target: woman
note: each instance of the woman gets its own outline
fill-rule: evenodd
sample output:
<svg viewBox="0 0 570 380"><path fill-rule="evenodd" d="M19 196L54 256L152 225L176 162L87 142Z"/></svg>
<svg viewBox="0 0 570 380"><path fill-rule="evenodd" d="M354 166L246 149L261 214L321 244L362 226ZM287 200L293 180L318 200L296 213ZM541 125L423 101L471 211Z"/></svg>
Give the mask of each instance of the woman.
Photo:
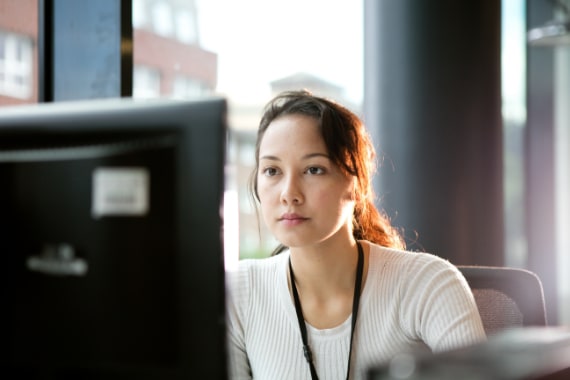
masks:
<svg viewBox="0 0 570 380"><path fill-rule="evenodd" d="M256 167L252 177L252 190L260 205L264 221L281 244L270 258L240 261L240 268L229 278L228 329L230 373L232 379L364 379L368 368L388 361L397 353L424 349L437 352L475 343L486 338L471 291L458 270L448 262L431 254L405 251L403 240L384 215L375 208L371 180L374 169L375 153L364 126L356 115L337 103L302 91L281 93L267 105L259 126L256 150Z"/></svg>

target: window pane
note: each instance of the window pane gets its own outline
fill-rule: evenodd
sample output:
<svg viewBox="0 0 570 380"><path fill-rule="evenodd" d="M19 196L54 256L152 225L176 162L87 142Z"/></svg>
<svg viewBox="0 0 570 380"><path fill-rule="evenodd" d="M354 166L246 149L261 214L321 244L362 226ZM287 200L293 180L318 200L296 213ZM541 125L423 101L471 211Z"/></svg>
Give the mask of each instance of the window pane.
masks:
<svg viewBox="0 0 570 380"><path fill-rule="evenodd" d="M7 105L37 102L38 97L37 68L37 39L38 33L37 0L0 0L0 106Z"/></svg>
<svg viewBox="0 0 570 380"><path fill-rule="evenodd" d="M526 63L526 37L525 10L523 2L502 0L502 93L503 102L502 107L504 131L504 192L505 214L505 237L506 265L525 268L528 256L525 230L524 167L524 136L526 121L526 89L525 85Z"/></svg>
<svg viewBox="0 0 570 380"><path fill-rule="evenodd" d="M554 114L556 139L555 140L555 158L556 208L557 212L556 217L557 256L558 282L559 324L564 325L570 325L570 234L568 234L568 226L570 226L570 110L570 44L566 43L556 47L554 53ZM560 12L559 17L563 19L564 15ZM570 8L570 2L566 1L567 5ZM568 34L566 40L570 39Z"/></svg>
<svg viewBox="0 0 570 380"><path fill-rule="evenodd" d="M259 222L247 191L247 182L254 163L255 133L263 105L278 91L305 88L340 101L361 115L363 63L363 21L361 0L241 0L138 0L133 2L135 74L138 66L154 70L159 74L161 82L158 97L192 98L217 94L229 99L229 136L227 180L229 205L227 221L239 220L239 226L226 226L240 234L229 246L239 246L240 257L264 256L270 253L277 243ZM138 81L149 80L134 75L134 89L142 88ZM133 96L143 96L141 91L136 90Z"/></svg>
<svg viewBox="0 0 570 380"><path fill-rule="evenodd" d="M134 52L134 97L143 97L154 96L169 97L174 96L195 97L197 92L200 96L213 94L216 89L218 54L202 47L197 37L198 14L195 1L189 0L138 0L133 2ZM160 79L160 85L155 94L149 93L148 83L141 85L138 81L148 81L150 76L140 71L154 72L153 76ZM199 92L194 84L199 84ZM184 24L179 27L177 23Z"/></svg>

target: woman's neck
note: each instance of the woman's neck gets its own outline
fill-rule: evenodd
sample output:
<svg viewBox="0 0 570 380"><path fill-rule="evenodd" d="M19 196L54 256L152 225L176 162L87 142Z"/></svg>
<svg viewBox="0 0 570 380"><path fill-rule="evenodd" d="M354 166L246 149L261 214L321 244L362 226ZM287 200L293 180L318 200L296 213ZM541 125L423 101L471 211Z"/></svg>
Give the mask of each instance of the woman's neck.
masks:
<svg viewBox="0 0 570 380"><path fill-rule="evenodd" d="M355 240L348 240L344 242L321 243L318 245L300 248L291 248L291 262L297 287L300 292L310 293L317 297L326 297L330 294L334 294L340 291L353 291L355 276L355 271L358 255L357 246Z"/></svg>
<svg viewBox="0 0 570 380"><path fill-rule="evenodd" d="M306 322L317 328L332 328L344 322L351 315L358 256L358 249L355 241L351 241L349 245L335 244L329 247L291 248L291 262L295 281ZM363 244L366 259L368 255L368 247ZM365 258L364 279L367 267Z"/></svg>

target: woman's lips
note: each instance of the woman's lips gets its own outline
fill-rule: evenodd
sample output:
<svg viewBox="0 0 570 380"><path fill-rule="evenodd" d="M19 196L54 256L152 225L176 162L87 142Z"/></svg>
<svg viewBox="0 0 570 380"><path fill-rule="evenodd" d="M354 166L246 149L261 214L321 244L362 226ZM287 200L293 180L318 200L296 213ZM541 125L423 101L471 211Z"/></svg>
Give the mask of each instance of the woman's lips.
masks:
<svg viewBox="0 0 570 380"><path fill-rule="evenodd" d="M297 214L291 213L287 213L282 215L279 219L280 222L287 226L295 226L300 224L309 219L307 218Z"/></svg>

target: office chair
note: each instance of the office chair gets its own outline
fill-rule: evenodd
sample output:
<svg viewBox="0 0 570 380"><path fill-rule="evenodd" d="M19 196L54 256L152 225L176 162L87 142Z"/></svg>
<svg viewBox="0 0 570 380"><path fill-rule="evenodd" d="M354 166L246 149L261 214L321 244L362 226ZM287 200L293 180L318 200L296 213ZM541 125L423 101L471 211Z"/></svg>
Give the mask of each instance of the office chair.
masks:
<svg viewBox="0 0 570 380"><path fill-rule="evenodd" d="M462 272L472 290L487 335L491 335L502 330L509 328L532 326L547 326L544 295L541 281L535 273L524 269L501 267L459 265L458 269Z"/></svg>

